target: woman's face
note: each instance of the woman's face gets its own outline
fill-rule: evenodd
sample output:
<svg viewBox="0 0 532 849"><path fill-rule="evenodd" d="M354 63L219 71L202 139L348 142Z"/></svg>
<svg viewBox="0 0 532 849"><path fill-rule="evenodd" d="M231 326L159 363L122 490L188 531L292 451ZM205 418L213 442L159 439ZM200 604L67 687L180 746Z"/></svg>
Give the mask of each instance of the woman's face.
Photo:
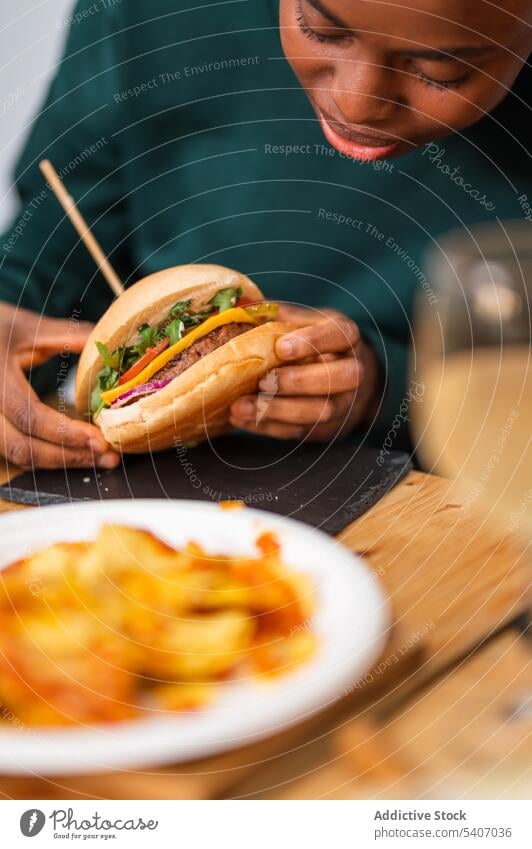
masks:
<svg viewBox="0 0 532 849"><path fill-rule="evenodd" d="M461 131L488 113L504 98L532 49L532 0L395 0L281 0L281 37L286 56L312 103L329 143L348 156L359 159L378 159L401 155L447 134Z"/></svg>

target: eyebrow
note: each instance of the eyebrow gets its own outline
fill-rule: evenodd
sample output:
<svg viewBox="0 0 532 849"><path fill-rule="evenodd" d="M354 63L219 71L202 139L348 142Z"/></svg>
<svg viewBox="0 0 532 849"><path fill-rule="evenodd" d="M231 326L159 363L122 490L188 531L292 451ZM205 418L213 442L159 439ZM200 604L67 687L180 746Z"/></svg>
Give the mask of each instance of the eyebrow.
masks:
<svg viewBox="0 0 532 849"><path fill-rule="evenodd" d="M336 27L344 29L351 29L344 22L331 12L323 6L321 0L307 0L307 2L321 14L329 19Z"/></svg>
<svg viewBox="0 0 532 849"><path fill-rule="evenodd" d="M495 45L484 45L486 46L455 48L444 48L421 50L408 50L403 52L414 58L428 59L432 61L447 61L450 59L460 59L475 58L493 53L498 49Z"/></svg>
<svg viewBox="0 0 532 849"><path fill-rule="evenodd" d="M461 59L476 58L491 54L498 49L496 45L484 45L467 47L411 50L399 51L410 57L442 62L454 59ZM337 28L353 31L349 26L324 6L321 0L305 0L308 4L325 17Z"/></svg>

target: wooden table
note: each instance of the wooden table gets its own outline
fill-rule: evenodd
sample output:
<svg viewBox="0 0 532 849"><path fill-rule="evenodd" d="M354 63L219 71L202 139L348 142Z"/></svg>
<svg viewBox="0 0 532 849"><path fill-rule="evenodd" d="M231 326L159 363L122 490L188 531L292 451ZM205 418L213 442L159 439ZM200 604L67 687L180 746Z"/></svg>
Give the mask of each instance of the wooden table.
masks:
<svg viewBox="0 0 532 849"><path fill-rule="evenodd" d="M340 536L342 542L364 557L388 591L395 617L391 638L378 664L360 685L328 711L276 737L232 753L191 764L156 770L78 777L24 779L0 776L0 793L7 798L135 798L174 799L217 798L529 798L532 787L531 715L515 711L532 685L530 645L515 621L526 611L527 559L531 556L517 540L497 532L474 507L463 508L446 480L414 472ZM31 509L0 502L0 510ZM3 480L16 470L6 469Z"/></svg>

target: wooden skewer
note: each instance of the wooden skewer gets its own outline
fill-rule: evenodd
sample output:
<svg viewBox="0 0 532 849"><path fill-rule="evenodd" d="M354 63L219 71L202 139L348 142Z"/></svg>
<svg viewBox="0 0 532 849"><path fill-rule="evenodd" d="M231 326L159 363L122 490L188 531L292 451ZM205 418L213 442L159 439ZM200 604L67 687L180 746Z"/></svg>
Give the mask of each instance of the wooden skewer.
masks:
<svg viewBox="0 0 532 849"><path fill-rule="evenodd" d="M42 160L39 165L41 171L72 224L79 235L89 253L93 258L114 294L118 296L125 291L125 287L104 253L77 207L74 200L68 193L57 172L49 160Z"/></svg>

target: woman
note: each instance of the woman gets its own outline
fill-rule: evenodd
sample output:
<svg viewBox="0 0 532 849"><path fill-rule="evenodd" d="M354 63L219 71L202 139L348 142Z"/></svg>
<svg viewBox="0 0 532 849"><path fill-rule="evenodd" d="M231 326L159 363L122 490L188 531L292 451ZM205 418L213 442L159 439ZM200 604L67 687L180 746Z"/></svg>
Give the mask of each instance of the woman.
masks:
<svg viewBox="0 0 532 849"><path fill-rule="evenodd" d="M349 0L280 0L257 0L120 2L79 3L72 17L65 56L16 170L22 206L2 242L3 260L0 274L1 452L21 466L98 465L106 469L118 463L96 428L47 409L29 387L22 370L60 352L63 365L82 347L89 326L109 304L109 293L39 175L37 162L50 156L121 275L130 282L165 266L194 261L220 262L250 274L268 295L300 306L287 311L301 328L280 340L278 352L285 365L263 383L276 396L258 416L257 397L242 398L232 409L235 426L280 438L330 439L361 426L389 436L394 417L414 391L406 383L412 298L419 289L437 310L437 302L422 269L424 249L444 231L483 220L523 216L532 193L530 160L522 137L528 115L528 56L532 46L531 0L464 3L459 0Z"/></svg>

